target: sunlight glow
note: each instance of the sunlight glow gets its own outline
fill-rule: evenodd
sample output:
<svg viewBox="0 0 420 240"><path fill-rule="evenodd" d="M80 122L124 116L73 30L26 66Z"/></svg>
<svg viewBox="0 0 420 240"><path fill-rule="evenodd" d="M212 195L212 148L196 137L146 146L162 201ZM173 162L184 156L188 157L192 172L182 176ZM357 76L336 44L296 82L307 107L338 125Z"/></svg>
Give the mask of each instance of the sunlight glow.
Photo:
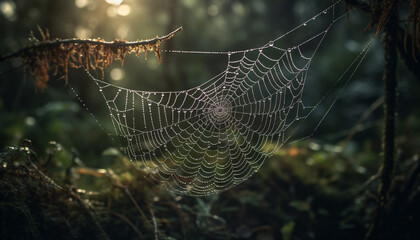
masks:
<svg viewBox="0 0 420 240"><path fill-rule="evenodd" d="M111 70L110 75L111 79L115 81L119 81L123 79L125 75L125 73L123 69L119 68L115 68Z"/></svg>
<svg viewBox="0 0 420 240"><path fill-rule="evenodd" d="M92 31L88 28L83 27L83 26L78 25L79 26L76 26L75 31L75 35L78 39L79 38L83 39L90 38L92 34Z"/></svg>
<svg viewBox="0 0 420 240"><path fill-rule="evenodd" d="M120 6L119 6L117 10L117 13L122 16L128 16L131 12L131 7L129 5L125 4L124 4Z"/></svg>
<svg viewBox="0 0 420 240"><path fill-rule="evenodd" d="M107 3L114 5L119 5L124 1L122 0L106 0Z"/></svg>
<svg viewBox="0 0 420 240"><path fill-rule="evenodd" d="M34 125L36 121L34 117L30 116L29 116L27 117L26 117L24 121L26 123L24 124L28 126L32 126Z"/></svg>
<svg viewBox="0 0 420 240"><path fill-rule="evenodd" d="M159 69L158 68L159 66L159 62L158 62L157 58L152 58L148 59L146 63L148 68L148 69L153 70Z"/></svg>
<svg viewBox="0 0 420 240"><path fill-rule="evenodd" d="M16 19L16 13L15 15L16 6L14 2L9 1L5 1L0 3L0 12L10 21L12 21Z"/></svg>
<svg viewBox="0 0 420 240"><path fill-rule="evenodd" d="M127 25L122 25L120 26L119 26L116 32L117 39L118 38L124 38L128 36L130 29Z"/></svg>
<svg viewBox="0 0 420 240"><path fill-rule="evenodd" d="M75 6L78 8L82 8L86 7L89 2L89 0L75 0Z"/></svg>
<svg viewBox="0 0 420 240"><path fill-rule="evenodd" d="M117 14L117 8L113 6L109 7L107 9L107 15L110 17L115 17Z"/></svg>
<svg viewBox="0 0 420 240"><path fill-rule="evenodd" d="M125 4L122 5L117 7L116 6L112 6L108 7L107 11L107 15L110 17L114 17L118 15L123 16L128 16L131 12L131 7L129 5Z"/></svg>

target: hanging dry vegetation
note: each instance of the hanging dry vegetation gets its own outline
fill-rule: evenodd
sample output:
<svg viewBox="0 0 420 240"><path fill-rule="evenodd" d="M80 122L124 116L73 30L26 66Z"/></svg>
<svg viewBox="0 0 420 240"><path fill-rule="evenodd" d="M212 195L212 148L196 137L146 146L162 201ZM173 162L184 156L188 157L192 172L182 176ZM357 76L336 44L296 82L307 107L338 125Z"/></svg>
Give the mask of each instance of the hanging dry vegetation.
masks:
<svg viewBox="0 0 420 240"><path fill-rule="evenodd" d="M103 39L59 39L51 40L50 35L48 31L44 32L40 29L42 40L32 39L32 45L0 58L0 61L15 58L21 58L23 64L29 72L37 89L44 90L49 80L49 72L54 76L60 76L60 68L65 72L59 78L65 78L67 83L68 77L68 67L77 68L83 67L87 69L99 69L103 71L108 66L115 60L119 60L123 66L125 55L135 53L137 57L143 51L147 60L147 52L153 52L161 64L160 43L171 38L177 33L181 31L182 26L174 31L162 37L156 37L152 39L130 42L117 39L111 42L104 41Z"/></svg>
<svg viewBox="0 0 420 240"><path fill-rule="evenodd" d="M405 65L414 75L418 79L420 79L420 69L418 66L420 58L420 1L416 0L374 0L370 1L350 0L345 0L348 9L357 8L371 15L371 21L368 27L372 28L376 28L378 34L384 29L385 25L391 25L396 31L395 36L397 41L396 43L398 51L402 61ZM400 19L401 15L399 13L402 8L408 10L406 17ZM390 23L392 14L397 15L396 24Z"/></svg>
<svg viewBox="0 0 420 240"><path fill-rule="evenodd" d="M410 3L410 13L407 19L406 28L407 28L405 38L407 39L409 35L408 34L410 26L411 28L411 33L412 31L411 38L411 42L412 54L415 60L417 61L416 57L415 48L420 49L420 2L416 0L411 0ZM405 50L407 51L407 46L405 46ZM407 43L407 40L404 42Z"/></svg>

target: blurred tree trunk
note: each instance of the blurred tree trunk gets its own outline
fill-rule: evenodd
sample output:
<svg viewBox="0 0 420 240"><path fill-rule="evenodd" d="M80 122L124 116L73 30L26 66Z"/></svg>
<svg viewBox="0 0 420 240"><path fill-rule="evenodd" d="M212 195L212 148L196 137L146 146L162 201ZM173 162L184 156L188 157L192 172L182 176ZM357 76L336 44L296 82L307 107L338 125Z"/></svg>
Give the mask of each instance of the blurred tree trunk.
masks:
<svg viewBox="0 0 420 240"><path fill-rule="evenodd" d="M371 223L366 235L366 239L395 239L395 235L398 231L399 239L408 233L401 230L407 229L407 210L413 207L409 197L416 189L414 182L420 169L419 164L408 176L403 175L398 186L395 180L394 174L396 166L395 157L395 129L396 107L397 67L400 58L408 70L420 81L420 66L418 61L420 49L420 2L412 0L410 1L396 0L373 0L369 1L351 0L344 0L350 8L355 7L369 14L371 18L370 27L377 29L377 34L384 33L383 43L385 64L383 73L385 102L384 103L384 124L382 144L383 156L380 171L380 184L377 195L378 204ZM400 13L409 9L409 14L405 17L404 21L400 21ZM416 235L417 228L408 229ZM400 22L404 22L404 27L400 25Z"/></svg>
<svg viewBox="0 0 420 240"><path fill-rule="evenodd" d="M384 85L384 94L385 98L384 107L384 117L383 142L383 158L381 168L381 184L379 188L378 199L378 204L373 223L372 223L366 236L366 239L376 239L386 237L384 236L380 237L383 226L386 220L385 216L387 211L386 207L389 200L394 175L395 161L394 157L395 155L395 126L396 104L396 97L397 77L396 73L398 60L397 49L397 43L396 39L398 26L398 10L396 12L397 4L395 4L389 16L386 20L384 27L384 33L383 46L385 51L384 56L385 61L383 77Z"/></svg>

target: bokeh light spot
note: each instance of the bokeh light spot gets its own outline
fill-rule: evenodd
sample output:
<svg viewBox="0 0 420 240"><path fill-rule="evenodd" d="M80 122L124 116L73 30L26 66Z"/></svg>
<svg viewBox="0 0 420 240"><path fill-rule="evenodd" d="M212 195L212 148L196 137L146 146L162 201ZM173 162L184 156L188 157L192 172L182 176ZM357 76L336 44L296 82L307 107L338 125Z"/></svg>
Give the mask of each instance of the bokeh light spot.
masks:
<svg viewBox="0 0 420 240"><path fill-rule="evenodd" d="M28 11L28 16L33 19L38 19L36 18L40 17L40 13L39 9L35 8L30 8Z"/></svg>
<svg viewBox="0 0 420 240"><path fill-rule="evenodd" d="M89 2L89 0L75 0L75 6L78 8L82 8L86 7Z"/></svg>
<svg viewBox="0 0 420 240"><path fill-rule="evenodd" d="M119 81L123 79L125 75L125 73L123 69L119 68L115 68L111 70L110 75L111 79L115 81Z"/></svg>
<svg viewBox="0 0 420 240"><path fill-rule="evenodd" d="M25 125L29 126L33 126L34 125L36 121L34 117L30 116L29 116L27 117L26 117L24 121L25 121Z"/></svg>
<svg viewBox="0 0 420 240"><path fill-rule="evenodd" d="M245 9L244 5L239 2L234 2L232 5L232 9L235 14L240 15L244 15L246 13L246 9Z"/></svg>
<svg viewBox="0 0 420 240"><path fill-rule="evenodd" d="M122 25L118 27L116 33L116 37L119 38L126 38L128 36L130 29L127 25Z"/></svg>
<svg viewBox="0 0 420 240"><path fill-rule="evenodd" d="M159 63L157 59L155 58L148 58L147 62L145 63L147 63L147 67L151 70L155 70L159 67Z"/></svg>
<svg viewBox="0 0 420 240"><path fill-rule="evenodd" d="M85 38L90 38L92 33L90 29L88 28L86 28L82 26L76 26L75 31L75 36L78 38L84 39Z"/></svg>
<svg viewBox="0 0 420 240"><path fill-rule="evenodd" d="M196 2L195 0L182 0L182 4L188 8L193 8L195 6Z"/></svg>
<svg viewBox="0 0 420 240"><path fill-rule="evenodd" d="M131 12L131 7L129 5L125 4L124 4L120 6L119 6L117 10L117 13L122 16L128 16Z"/></svg>
<svg viewBox="0 0 420 240"><path fill-rule="evenodd" d="M10 1L4 1L0 3L0 12L10 21L14 21L16 18L16 6L14 2Z"/></svg>
<svg viewBox="0 0 420 240"><path fill-rule="evenodd" d="M107 3L114 5L119 5L124 1L122 0L106 0Z"/></svg>
<svg viewBox="0 0 420 240"><path fill-rule="evenodd" d="M117 14L117 8L113 6L109 7L107 9L107 15L110 17L115 17Z"/></svg>
<svg viewBox="0 0 420 240"><path fill-rule="evenodd" d="M216 5L212 5L207 8L207 12L209 16L216 16L218 14L219 10L217 6Z"/></svg>

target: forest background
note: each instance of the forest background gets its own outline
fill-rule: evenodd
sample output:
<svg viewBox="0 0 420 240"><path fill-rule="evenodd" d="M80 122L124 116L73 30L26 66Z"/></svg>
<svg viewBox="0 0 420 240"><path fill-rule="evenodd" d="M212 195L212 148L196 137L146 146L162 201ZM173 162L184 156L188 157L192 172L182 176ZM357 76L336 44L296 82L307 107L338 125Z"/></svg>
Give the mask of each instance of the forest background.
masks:
<svg viewBox="0 0 420 240"><path fill-rule="evenodd" d="M418 64L413 60L418 52L410 51L396 63L397 88L395 117L395 148L392 152L391 174L384 176L387 154L383 155L384 137L384 70L390 69L386 36L393 30L386 25L400 26L415 35L416 20L410 20L413 1L369 1L358 5L356 1L347 1L349 9L355 5L363 9L354 11L334 26L316 55L309 71L305 100L314 102L323 97L380 28L376 41L365 59L319 128L311 138L286 145L246 182L221 194L198 198L179 196L165 191L144 180L145 170L135 169L112 139L112 127L105 104L95 85L82 69L69 69L68 82L53 76L45 90L35 88L31 76L23 69L18 58L0 63L0 141L2 166L0 184L1 235L4 239L53 238L60 236L70 239L82 238L183 239L343 239L382 238L417 239L420 234L415 227L419 222L420 201L418 148L420 139L419 98ZM28 45L28 37L42 39L39 29L43 32L47 29L53 38L91 38L136 40L162 36L181 26L185 30L162 44L161 49L225 51L251 48L265 43L298 25L330 5L331 1L288 0L200 1L188 0L136 1L74 0L43 1L39 0L0 1L0 54L7 54ZM117 62L105 69L105 78L120 86L153 91L179 90L199 85L224 69L226 62L221 56L171 54L162 52L162 65L151 53L148 58L128 56L123 67ZM320 104L313 121L318 122L331 103ZM381 17L393 2L401 7L385 16L386 24L381 23ZM330 94L337 96L344 85L340 83ZM404 42L393 29L397 44ZM375 2L379 7L376 18L373 9ZM389 180L386 194L381 193ZM337 6L345 12L345 3Z"/></svg>

